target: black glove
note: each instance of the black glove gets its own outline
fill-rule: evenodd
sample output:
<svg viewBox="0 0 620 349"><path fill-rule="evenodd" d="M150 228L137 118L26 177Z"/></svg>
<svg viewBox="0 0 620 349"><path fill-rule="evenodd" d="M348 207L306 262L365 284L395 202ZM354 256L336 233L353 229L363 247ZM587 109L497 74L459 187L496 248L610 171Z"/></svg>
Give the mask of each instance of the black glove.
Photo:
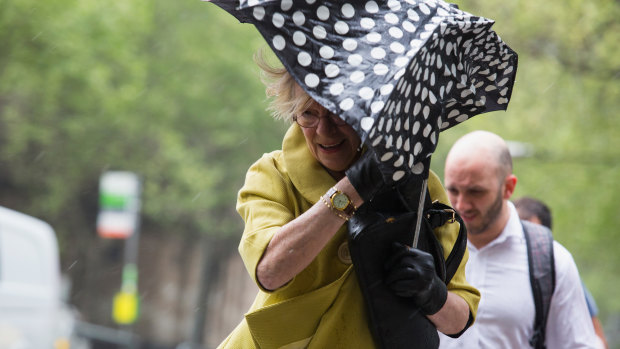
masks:
<svg viewBox="0 0 620 349"><path fill-rule="evenodd" d="M385 283L397 296L411 298L425 315L432 315L439 311L443 306L447 299L447 288L443 281L437 276L432 255L416 248L412 248L398 242L394 242L393 247L393 254L385 265L386 273Z"/></svg>
<svg viewBox="0 0 620 349"><path fill-rule="evenodd" d="M345 173L353 186L366 203L369 201L378 193L391 187L394 183L393 176L394 170L387 164L381 162L372 148L369 147L361 156Z"/></svg>

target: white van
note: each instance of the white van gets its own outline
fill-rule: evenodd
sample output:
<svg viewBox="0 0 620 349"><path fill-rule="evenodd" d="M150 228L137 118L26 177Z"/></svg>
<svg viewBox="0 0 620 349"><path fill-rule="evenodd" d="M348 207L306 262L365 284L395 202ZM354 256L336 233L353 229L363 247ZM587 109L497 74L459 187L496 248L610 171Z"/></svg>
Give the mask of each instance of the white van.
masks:
<svg viewBox="0 0 620 349"><path fill-rule="evenodd" d="M66 335L66 308L61 296L61 278L58 245L55 233L50 225L38 219L0 206L0 349L65 349L70 347L69 339Z"/></svg>

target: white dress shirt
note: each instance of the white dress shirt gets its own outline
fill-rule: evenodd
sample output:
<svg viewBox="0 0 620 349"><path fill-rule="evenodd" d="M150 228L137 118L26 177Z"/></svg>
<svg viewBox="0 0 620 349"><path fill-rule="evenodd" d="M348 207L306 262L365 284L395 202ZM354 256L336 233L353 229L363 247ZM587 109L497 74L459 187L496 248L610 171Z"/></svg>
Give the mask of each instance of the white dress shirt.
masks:
<svg viewBox="0 0 620 349"><path fill-rule="evenodd" d="M466 277L468 282L480 290L481 296L475 323L456 340L440 333L440 349L453 348L463 349L486 348L492 349L503 348L530 348L529 341L532 334L535 309L530 283L526 245L523 230L516 209L509 201L510 217L501 235L479 250L468 242L469 258L466 268ZM552 297L546 329L546 343L548 349L579 348L596 348L595 344L597 340L588 311L577 268L570 252L559 243L554 241L556 284L554 293Z"/></svg>

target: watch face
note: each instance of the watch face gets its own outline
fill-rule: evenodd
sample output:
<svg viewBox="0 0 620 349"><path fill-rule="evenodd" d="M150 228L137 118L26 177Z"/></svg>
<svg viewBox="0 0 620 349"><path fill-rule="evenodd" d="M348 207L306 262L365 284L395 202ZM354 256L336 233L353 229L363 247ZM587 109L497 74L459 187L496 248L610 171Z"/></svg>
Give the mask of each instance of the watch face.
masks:
<svg viewBox="0 0 620 349"><path fill-rule="evenodd" d="M336 209L343 210L346 208L349 203L349 199L348 198L345 194L339 193L333 197L333 204Z"/></svg>

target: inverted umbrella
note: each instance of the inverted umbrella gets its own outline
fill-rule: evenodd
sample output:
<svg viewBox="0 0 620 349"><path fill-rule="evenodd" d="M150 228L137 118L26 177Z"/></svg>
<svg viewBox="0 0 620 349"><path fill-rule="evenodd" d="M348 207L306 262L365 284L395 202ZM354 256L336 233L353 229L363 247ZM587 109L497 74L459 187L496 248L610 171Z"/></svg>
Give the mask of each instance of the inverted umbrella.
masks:
<svg viewBox="0 0 620 349"><path fill-rule="evenodd" d="M435 150L440 132L481 113L506 109L511 95L517 66L517 54L505 44L491 28L494 21L467 13L448 3L435 0L341 1L291 0L211 0L242 22L254 24L288 71L302 88L318 103L342 118L356 130L365 145L373 151L388 173L387 181L404 187L408 193L415 192L419 200L406 202L408 212L400 217L392 234L372 233L373 227L366 229L381 212L371 212L352 221L349 228L351 252L356 272L367 266L368 275L360 275L359 280L374 324L375 336L380 346L392 348L409 347L416 341L415 329L426 325L424 316L410 317L417 312L404 301L395 299L391 307L390 295L380 281L380 272L373 261L363 260L361 250L385 258L391 239L402 240L405 235L416 247L421 226L429 226L421 216L425 209L426 187L431 155ZM417 340L422 347L434 347L438 344L436 337ZM374 210L379 211L392 200L375 199ZM421 237L422 247L432 245L427 234ZM416 232L406 231L413 223Z"/></svg>
<svg viewBox="0 0 620 349"><path fill-rule="evenodd" d="M392 180L398 181L410 175L426 178L429 170L430 158L436 147L440 132L481 113L507 108L516 72L517 54L507 46L491 28L494 21L459 10L456 6L442 1L391 0L387 1L245 0L211 0L241 21L254 24L291 75L314 100L349 123L357 132L366 145L372 147L380 160L393 169Z"/></svg>

